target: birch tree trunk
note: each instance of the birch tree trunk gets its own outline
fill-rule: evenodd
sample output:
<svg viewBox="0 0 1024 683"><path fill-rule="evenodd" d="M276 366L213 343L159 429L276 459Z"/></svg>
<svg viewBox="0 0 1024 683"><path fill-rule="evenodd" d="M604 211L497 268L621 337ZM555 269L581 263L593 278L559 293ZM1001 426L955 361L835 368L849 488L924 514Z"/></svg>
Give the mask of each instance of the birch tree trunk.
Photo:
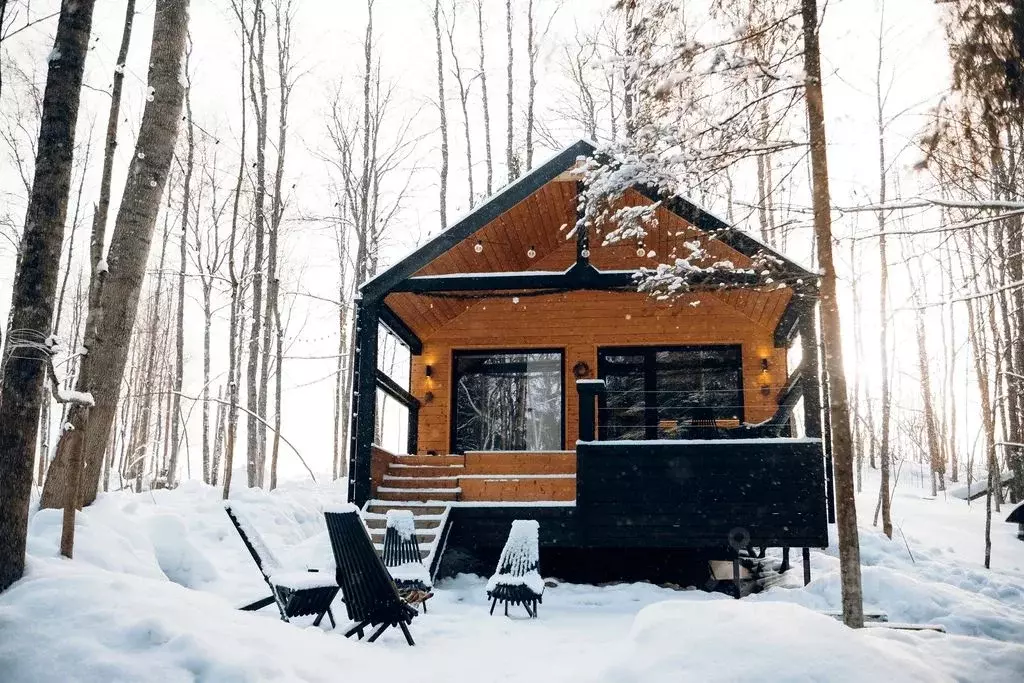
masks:
<svg viewBox="0 0 1024 683"><path fill-rule="evenodd" d="M20 250L20 262L13 285L9 328L18 336L7 340L0 381L0 591L4 590L23 575L36 434L39 426L41 390L45 378L40 345L50 334L70 188L73 153L84 66L89 46L94 0L62 4L53 50L49 59L32 188Z"/></svg>
<svg viewBox="0 0 1024 683"><path fill-rule="evenodd" d="M121 386L146 265L161 199L171 164L181 114L184 88L180 80L188 23L188 0L156 0L154 25L148 73L149 93L108 254L109 271L101 289L98 307L90 310L83 344L88 351L81 364L76 387L93 395L95 406L90 412L83 459L82 494L83 505L91 504L96 495L104 453ZM67 464L57 457L51 467L43 493L43 505L67 485Z"/></svg>
<svg viewBox="0 0 1024 683"><path fill-rule="evenodd" d="M265 225L267 117L268 103L264 64L266 23L261 0L255 0L253 11L253 24L249 33L249 86L256 128L256 149L254 215L254 251L250 334L248 342L248 361L246 373L247 443L247 480L250 487L262 486L264 468L261 448L263 427L258 418L265 412L260 410L261 400L265 400L265 391L261 397L259 380L260 372L260 345L263 311L263 273Z"/></svg>
<svg viewBox="0 0 1024 683"><path fill-rule="evenodd" d="M840 557L840 578L844 624L853 628L863 627L864 622L859 543L854 491L852 445L847 387L842 357L840 318L836 293L836 274L833 260L829 186L818 32L819 21L816 0L801 0L803 30L807 116L810 141L813 211L818 260L823 273L821 280L821 313L824 366L828 376L828 397L831 410L832 446L835 470L834 478Z"/></svg>
<svg viewBox="0 0 1024 683"><path fill-rule="evenodd" d="M878 504L873 522L877 527L879 511L881 513L883 534L892 538L890 486L891 466L890 444L891 396L888 350L888 326L889 322L888 299L888 261L886 235L886 212L881 210L876 213L879 238L879 342L881 389L881 430L879 458L881 471ZM881 87L882 50L880 29L878 56L876 68L876 118L878 141L879 203L884 204L887 197L887 175L885 137L884 102Z"/></svg>
<svg viewBox="0 0 1024 683"><path fill-rule="evenodd" d="M167 488L176 486L179 448L179 435L182 430L181 394L183 383L184 357L184 316L186 259L189 223L189 211L191 199L191 188L195 157L195 142L190 93L191 89L191 79L188 73L190 49L186 49L184 69L185 88L184 95L186 130L186 156L184 172L181 217L181 226L177 294L175 348L175 364L171 414L170 448L167 478Z"/></svg>
<svg viewBox="0 0 1024 683"><path fill-rule="evenodd" d="M479 75L481 82L481 92L484 126L485 148L486 180L486 194L489 198L493 191L493 170L489 108L485 60L485 46L483 24L483 0L476 0L477 22L479 53Z"/></svg>
<svg viewBox="0 0 1024 683"><path fill-rule="evenodd" d="M241 113L238 171L234 189L228 250L228 264L230 287L230 303L228 345L228 398L227 425L225 438L224 465L222 497L226 500L230 492L238 421L239 355L238 337L240 324L240 275L236 263L236 253L241 192L246 168L246 144L247 122L246 91L247 45L244 12L238 12L241 29L241 71L240 75Z"/></svg>
<svg viewBox="0 0 1024 683"><path fill-rule="evenodd" d="M534 0L527 0L527 49L528 71L528 90L525 129L525 145L526 149L525 170L532 169L534 146L533 135L535 122L534 117L536 83L535 72L537 49L535 41L533 9Z"/></svg>
<svg viewBox="0 0 1024 683"><path fill-rule="evenodd" d="M447 116L445 98L443 64L442 39L440 21L440 0L435 0L433 15L433 21L435 33L437 68L438 107L440 120L441 146L440 150L441 154L439 200L440 227L443 232L447 227L447 214L446 209L449 157Z"/></svg>
<svg viewBox="0 0 1024 683"><path fill-rule="evenodd" d="M514 151L514 122L513 109L514 99L513 95L514 79L513 75L514 59L512 10L512 0L506 0L507 65L507 70L506 139L506 156L507 180L509 184L520 174Z"/></svg>

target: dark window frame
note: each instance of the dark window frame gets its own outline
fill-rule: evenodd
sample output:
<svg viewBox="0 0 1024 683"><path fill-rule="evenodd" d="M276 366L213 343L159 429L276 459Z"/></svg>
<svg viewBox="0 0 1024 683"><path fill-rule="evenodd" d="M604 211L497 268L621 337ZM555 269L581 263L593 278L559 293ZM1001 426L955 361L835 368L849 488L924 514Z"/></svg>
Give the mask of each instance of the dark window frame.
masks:
<svg viewBox="0 0 1024 683"><path fill-rule="evenodd" d="M451 350L451 386L449 394L449 453L458 454L462 452L457 449L457 394L460 376L458 369L458 360L460 356L474 355L527 354L558 353L560 362L559 378L561 387L560 398L560 422L561 426L560 433L559 450L565 450L566 438L566 418L567 414L566 397L566 351L565 347L509 348L502 347L492 348L467 348ZM530 452L528 451L509 451L513 452Z"/></svg>
<svg viewBox="0 0 1024 683"><path fill-rule="evenodd" d="M742 425L745 420L746 399L744 390L743 343L710 343L706 344L661 345L601 346L597 347L597 378L605 379L608 365L607 356L621 355L643 356L643 367L645 392L657 384L657 353L662 352L677 352L714 350L736 352L738 356L738 366L739 373L737 391L739 402L738 420ZM660 440L658 436L658 414L660 407L658 403L651 404L645 400L644 409L644 440ZM600 394L598 404L598 439L608 440L607 424L602 424L602 415L607 415L607 394ZM726 365L723 359L720 364Z"/></svg>

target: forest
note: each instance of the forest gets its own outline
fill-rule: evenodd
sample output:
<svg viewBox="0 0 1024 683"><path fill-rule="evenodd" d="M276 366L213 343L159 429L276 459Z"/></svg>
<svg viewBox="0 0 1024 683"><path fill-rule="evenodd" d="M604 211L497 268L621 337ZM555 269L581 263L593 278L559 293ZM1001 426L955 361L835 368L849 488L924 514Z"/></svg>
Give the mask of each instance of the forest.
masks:
<svg viewBox="0 0 1024 683"><path fill-rule="evenodd" d="M69 556L76 513L107 492L171 490L195 479L229 496L234 486L274 490L287 479L337 480L347 476L353 372L354 314L360 286L563 147L581 138L594 141L606 156L586 161L579 224L563 226L563 240L586 226L605 244L637 243L658 227L650 212L614 207L626 186L638 179L686 197L822 275L820 316L842 548L857 548L854 496L871 493L871 523L891 538L902 514L893 492L901 480L934 498L964 487L987 510L983 564L993 564L990 526L1024 498L1024 7L1022 0L615 0L223 0L73 1L0 0L0 416L0 592L22 576L30 508L63 509ZM696 284L689 259L650 251L639 289L666 300ZM383 360L394 368L409 362L394 339L383 342ZM377 411L380 444L391 437L385 398ZM772 286L772 263L757 263L761 286ZM846 563L843 599L861 577Z"/></svg>

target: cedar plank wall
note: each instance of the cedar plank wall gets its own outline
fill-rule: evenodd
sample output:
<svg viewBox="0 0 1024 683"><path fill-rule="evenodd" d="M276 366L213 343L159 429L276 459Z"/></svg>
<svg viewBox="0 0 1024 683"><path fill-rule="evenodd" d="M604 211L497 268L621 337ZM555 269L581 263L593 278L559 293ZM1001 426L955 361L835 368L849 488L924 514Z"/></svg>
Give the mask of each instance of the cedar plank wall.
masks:
<svg viewBox="0 0 1024 683"><path fill-rule="evenodd" d="M419 416L419 452L449 453L450 446L450 403L452 387L452 350L482 349L562 348L565 354L565 448L573 449L578 434L578 402L572 368L580 359L587 363L596 377L598 347L638 345L743 344L745 420L752 423L769 418L776 409L775 397L787 379L786 350L773 348L773 329L756 323L714 295L704 293L685 296L673 302L657 302L642 294L588 291L520 298L518 305L510 297L476 302L469 309L423 338L423 354L412 359L412 393L422 401L429 390L434 398L422 404ZM761 354L769 356L771 393L767 397L760 394ZM432 378L425 378L424 365L432 365ZM699 299L699 306L687 305Z"/></svg>

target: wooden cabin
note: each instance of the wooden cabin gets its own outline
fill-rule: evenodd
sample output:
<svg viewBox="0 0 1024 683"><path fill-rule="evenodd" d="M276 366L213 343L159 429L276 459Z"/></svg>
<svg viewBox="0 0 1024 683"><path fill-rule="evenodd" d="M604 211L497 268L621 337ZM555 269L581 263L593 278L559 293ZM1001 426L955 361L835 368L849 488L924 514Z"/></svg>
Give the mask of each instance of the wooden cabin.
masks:
<svg viewBox="0 0 1024 683"><path fill-rule="evenodd" d="M363 286L356 316L356 349L349 475L350 495L374 528L389 508L413 509L433 567L487 571L516 517L540 521L543 565L564 578L671 578L682 557L729 559L752 547L825 547L832 507L831 462L822 446L828 413L822 409L816 312L817 276L681 197L664 198L642 185L631 189L621 201L636 206L658 200L658 228L640 242L603 245L599 235L566 236L577 219L578 161L596 150L581 140L500 191L432 240ZM634 271L657 263L697 236L713 259L744 267L759 253L773 256L787 277L774 287L724 288L661 300L636 291ZM385 396L406 411L406 454L381 449L379 406ZM377 362L382 335L394 336L410 349L409 377L390 377ZM586 565L604 572L572 571Z"/></svg>

